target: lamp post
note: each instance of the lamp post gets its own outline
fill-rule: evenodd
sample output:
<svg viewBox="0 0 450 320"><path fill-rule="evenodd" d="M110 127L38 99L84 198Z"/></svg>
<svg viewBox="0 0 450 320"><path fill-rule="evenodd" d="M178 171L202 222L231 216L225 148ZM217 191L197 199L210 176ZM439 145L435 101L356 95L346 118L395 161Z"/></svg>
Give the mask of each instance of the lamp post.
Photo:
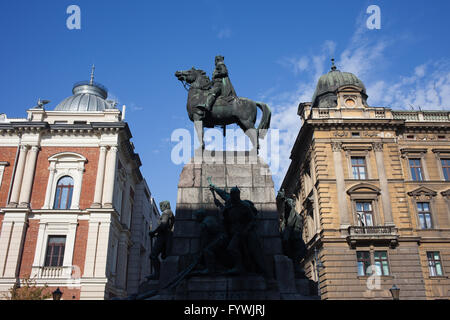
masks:
<svg viewBox="0 0 450 320"><path fill-rule="evenodd" d="M53 300L61 300L61 299L63 292L59 290L61 289L59 287L54 291L52 292Z"/></svg>
<svg viewBox="0 0 450 320"><path fill-rule="evenodd" d="M316 268L317 281L318 289L318 295L321 300L320 278L320 270L324 267L318 255L318 253L317 246L314 250L314 257Z"/></svg>
<svg viewBox="0 0 450 320"><path fill-rule="evenodd" d="M399 300L400 290L395 284L392 286L393 287L389 289L391 293L393 300Z"/></svg>

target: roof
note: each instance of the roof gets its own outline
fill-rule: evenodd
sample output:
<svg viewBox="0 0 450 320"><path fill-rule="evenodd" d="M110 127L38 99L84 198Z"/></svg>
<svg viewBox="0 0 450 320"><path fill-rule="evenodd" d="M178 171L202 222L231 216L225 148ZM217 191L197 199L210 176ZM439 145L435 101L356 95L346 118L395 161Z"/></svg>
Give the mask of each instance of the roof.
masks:
<svg viewBox="0 0 450 320"><path fill-rule="evenodd" d="M361 89L361 92L364 96L364 100L367 98L366 89L362 81L352 73L338 71L335 66L333 60L333 65L330 72L320 77L314 94L312 100L312 107L329 108L336 107L335 103L337 95L336 96L337 91L340 87L350 85L358 87Z"/></svg>
<svg viewBox="0 0 450 320"><path fill-rule="evenodd" d="M99 84L95 82L91 81L90 82L86 81L87 82L80 82L75 84L72 91L73 95L67 98L57 105L54 111L60 111L81 112L92 111L94 112L99 111L103 111L106 109L111 109L115 108L114 103L110 101L106 100L108 95L106 88Z"/></svg>

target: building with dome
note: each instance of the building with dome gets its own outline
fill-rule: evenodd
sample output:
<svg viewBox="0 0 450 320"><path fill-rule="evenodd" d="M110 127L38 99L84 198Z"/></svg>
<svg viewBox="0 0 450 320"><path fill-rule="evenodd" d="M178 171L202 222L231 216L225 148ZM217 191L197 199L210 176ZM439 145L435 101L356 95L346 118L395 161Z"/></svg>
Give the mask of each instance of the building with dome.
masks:
<svg viewBox="0 0 450 320"><path fill-rule="evenodd" d="M50 291L60 288L64 300L83 299L108 299L137 293L139 284L150 274L150 241L148 233L159 217L159 212L148 186L140 171L141 161L131 141L132 135L123 112L116 108L116 103L108 99L107 89L94 81L93 72L90 81L75 84L72 95L60 103L51 111L44 106L48 101L39 101L37 106L27 110L27 117L23 119L10 119L5 115L0 115L0 293L5 293L22 279L29 277L39 286L48 285Z"/></svg>
<svg viewBox="0 0 450 320"><path fill-rule="evenodd" d="M300 103L298 110L302 126L290 154L291 163L281 186L295 201L297 210L304 220L303 235L308 251L303 263L307 276L318 283L321 299L392 299L390 288L400 288L400 299L450 299L450 165L450 111L410 111L370 106L367 102L368 97L364 83L353 74L339 71L333 63L330 72L320 77L311 103Z"/></svg>

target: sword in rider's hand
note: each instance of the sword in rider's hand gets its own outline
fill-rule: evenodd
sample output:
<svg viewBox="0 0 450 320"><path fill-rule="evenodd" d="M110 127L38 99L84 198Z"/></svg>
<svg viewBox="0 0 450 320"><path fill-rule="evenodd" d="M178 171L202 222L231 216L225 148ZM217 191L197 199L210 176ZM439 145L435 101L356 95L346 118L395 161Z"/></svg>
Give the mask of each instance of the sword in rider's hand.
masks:
<svg viewBox="0 0 450 320"><path fill-rule="evenodd" d="M210 186L210 190L212 193L214 200L214 204L221 209L223 208L223 204L216 198L216 194L215 191L213 183L212 185L211 177L207 177L207 180Z"/></svg>
<svg viewBox="0 0 450 320"><path fill-rule="evenodd" d="M212 182L212 178L210 175L208 178L207 176L207 181L208 181L210 188L210 190L212 193L215 201L216 199L215 190L214 190Z"/></svg>

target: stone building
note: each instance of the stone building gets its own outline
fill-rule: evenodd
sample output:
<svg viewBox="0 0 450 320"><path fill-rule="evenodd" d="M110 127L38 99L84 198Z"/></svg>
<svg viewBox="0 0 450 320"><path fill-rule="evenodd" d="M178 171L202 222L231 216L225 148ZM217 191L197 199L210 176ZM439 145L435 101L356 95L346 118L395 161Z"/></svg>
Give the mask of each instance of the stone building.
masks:
<svg viewBox="0 0 450 320"><path fill-rule="evenodd" d="M59 287L63 294L63 299L106 299L125 296L137 292L138 285L151 272L148 264L150 245L148 231L160 215L146 182L140 171L141 161L130 140L132 136L128 125L113 101L107 100L107 90L99 84L94 82L92 74L90 81L76 84L73 88L73 95L64 100L51 111L44 108L45 102L39 102L37 106L28 110L26 119L8 119L6 115L0 116L0 292L4 293L16 283L28 276L36 281L37 285L47 284L52 291Z"/></svg>
<svg viewBox="0 0 450 320"><path fill-rule="evenodd" d="M318 282L322 299L392 299L389 289L395 284L400 290L400 299L448 299L450 295L450 162L450 111L410 111L368 106L365 86L355 75L337 70L333 64L332 70L320 78L311 103L300 103L298 110L302 125L290 156L292 161L281 187L296 200L296 209L303 215L305 223L303 235L308 248L308 253L303 263L308 277Z"/></svg>

